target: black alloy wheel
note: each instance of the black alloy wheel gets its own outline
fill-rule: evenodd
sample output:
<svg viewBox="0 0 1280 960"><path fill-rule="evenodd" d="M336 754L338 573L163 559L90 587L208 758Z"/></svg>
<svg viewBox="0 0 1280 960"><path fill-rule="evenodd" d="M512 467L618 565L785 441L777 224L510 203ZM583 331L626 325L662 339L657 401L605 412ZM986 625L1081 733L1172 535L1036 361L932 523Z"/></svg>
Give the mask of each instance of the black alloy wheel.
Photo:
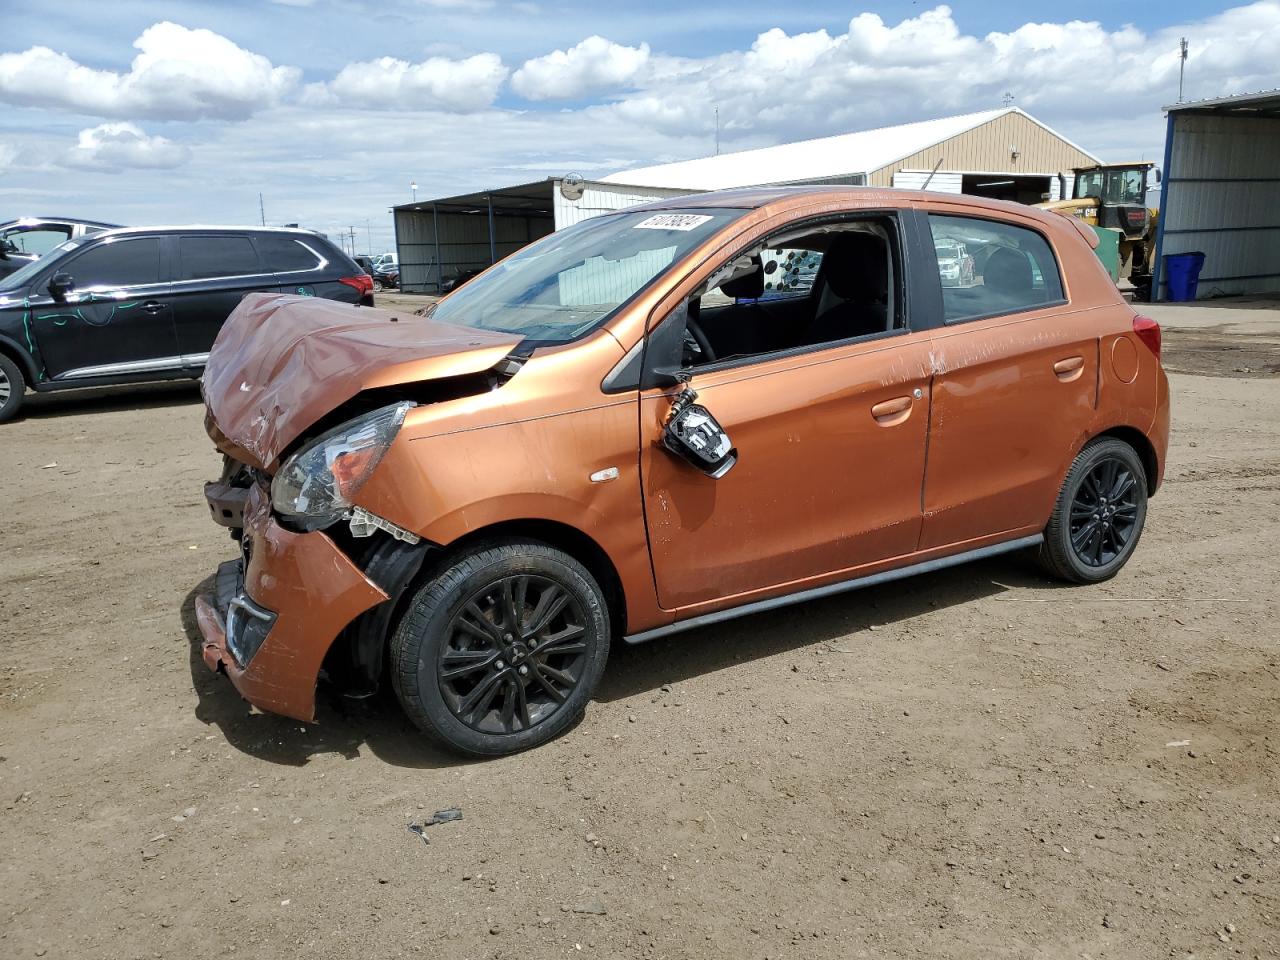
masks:
<svg viewBox="0 0 1280 960"><path fill-rule="evenodd" d="M609 651L610 619L605 595L591 573L572 556L545 543L520 541L478 545L442 561L409 602L391 641L391 680L407 715L424 733L456 752L477 756L495 756L521 751L556 738L581 718L603 672Z"/></svg>
<svg viewBox="0 0 1280 960"><path fill-rule="evenodd" d="M1135 549L1143 528L1147 511L1148 481L1142 461L1130 445L1116 438L1104 437L1091 442L1078 455L1069 470L1045 533L1045 541L1040 552L1040 560L1049 572L1070 582L1091 583L1109 579L1122 568Z"/></svg>
<svg viewBox="0 0 1280 960"><path fill-rule="evenodd" d="M565 704L582 679L586 663L585 618L580 604L565 588L545 577L522 574L507 576L475 592L453 616L439 657L437 677L447 707L463 723L480 733L507 734L529 729L547 719Z"/></svg>
<svg viewBox="0 0 1280 960"><path fill-rule="evenodd" d="M1081 562L1093 567L1104 567L1120 556L1135 531L1138 510L1137 497L1138 480L1128 466L1118 459L1105 459L1094 465L1079 484L1072 502L1070 516L1070 535L1073 550Z"/></svg>

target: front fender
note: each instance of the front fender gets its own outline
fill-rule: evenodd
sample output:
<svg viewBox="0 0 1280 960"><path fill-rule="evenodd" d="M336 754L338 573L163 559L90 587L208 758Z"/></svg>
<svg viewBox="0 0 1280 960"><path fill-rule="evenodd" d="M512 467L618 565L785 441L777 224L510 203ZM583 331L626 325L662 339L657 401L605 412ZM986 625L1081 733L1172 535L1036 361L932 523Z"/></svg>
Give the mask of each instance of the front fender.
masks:
<svg viewBox="0 0 1280 960"><path fill-rule="evenodd" d="M355 497L360 506L443 547L479 530L514 521L549 521L569 526L594 541L604 551L621 579L627 599L628 624L634 625L667 619L657 606L641 501L636 404L629 400L557 415L434 436L398 438L372 476ZM612 479L593 481L591 477L612 467L617 471Z"/></svg>
<svg viewBox="0 0 1280 960"><path fill-rule="evenodd" d="M27 347L6 334L0 334L0 351L15 359L21 366L29 384L33 384L39 380L39 369Z"/></svg>

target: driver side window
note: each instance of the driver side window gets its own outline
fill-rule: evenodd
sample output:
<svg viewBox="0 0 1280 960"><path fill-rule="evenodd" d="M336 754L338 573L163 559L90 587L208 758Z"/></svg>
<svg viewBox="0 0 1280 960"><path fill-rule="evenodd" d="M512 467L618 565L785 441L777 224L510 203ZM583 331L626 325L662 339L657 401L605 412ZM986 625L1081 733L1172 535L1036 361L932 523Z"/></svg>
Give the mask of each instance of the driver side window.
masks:
<svg viewBox="0 0 1280 960"><path fill-rule="evenodd" d="M893 218L880 216L791 227L735 255L712 274L701 289L686 301L682 367L689 368L821 347L830 344L885 334L905 326L900 315L899 277L896 233Z"/></svg>

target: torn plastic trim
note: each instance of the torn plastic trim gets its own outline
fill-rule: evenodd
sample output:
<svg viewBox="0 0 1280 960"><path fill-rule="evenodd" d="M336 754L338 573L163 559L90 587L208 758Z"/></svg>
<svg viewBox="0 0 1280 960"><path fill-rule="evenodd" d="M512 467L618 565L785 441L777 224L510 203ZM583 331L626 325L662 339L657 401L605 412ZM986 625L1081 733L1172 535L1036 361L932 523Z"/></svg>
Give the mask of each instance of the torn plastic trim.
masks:
<svg viewBox="0 0 1280 960"><path fill-rule="evenodd" d="M366 538L381 530L395 539L415 546L421 541L421 537L357 505L348 513L348 523L351 534L357 538Z"/></svg>

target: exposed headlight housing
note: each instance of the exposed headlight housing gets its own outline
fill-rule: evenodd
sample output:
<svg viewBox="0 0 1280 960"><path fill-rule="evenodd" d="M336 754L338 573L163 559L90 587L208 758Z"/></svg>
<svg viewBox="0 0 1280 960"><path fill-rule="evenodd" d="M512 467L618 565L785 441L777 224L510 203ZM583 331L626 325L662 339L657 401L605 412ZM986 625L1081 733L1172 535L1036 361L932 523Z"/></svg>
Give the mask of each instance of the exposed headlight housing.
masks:
<svg viewBox="0 0 1280 960"><path fill-rule="evenodd" d="M376 468L399 431L407 412L415 404L406 401L359 417L321 435L307 444L286 460L274 477L271 486L272 506L278 514L304 530L318 530L329 526L348 515L353 506L352 498Z"/></svg>

